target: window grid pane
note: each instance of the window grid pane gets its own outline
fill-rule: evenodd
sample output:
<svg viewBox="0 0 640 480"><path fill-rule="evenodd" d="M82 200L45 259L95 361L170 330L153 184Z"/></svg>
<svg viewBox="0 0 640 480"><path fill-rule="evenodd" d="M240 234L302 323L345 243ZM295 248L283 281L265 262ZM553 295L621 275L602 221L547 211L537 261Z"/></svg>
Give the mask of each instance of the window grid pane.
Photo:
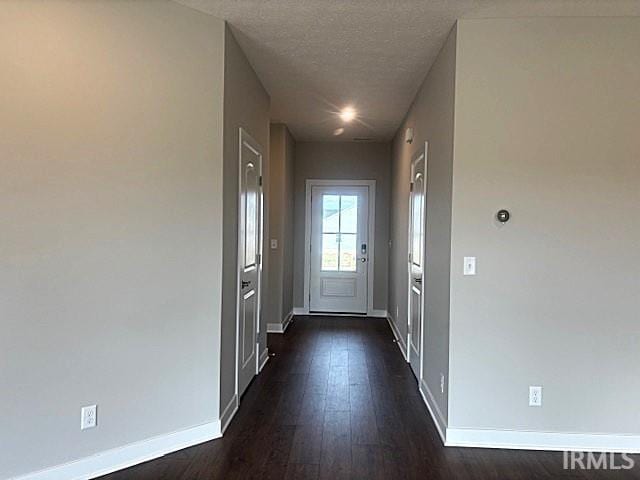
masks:
<svg viewBox="0 0 640 480"><path fill-rule="evenodd" d="M357 239L357 234L340 234L340 255L339 270L342 271L355 272L357 268L357 245L356 247Z"/></svg>
<svg viewBox="0 0 640 480"><path fill-rule="evenodd" d="M322 234L322 264L321 269L324 271L337 271L339 264L339 251L338 234Z"/></svg>
<svg viewBox="0 0 640 480"><path fill-rule="evenodd" d="M322 210L323 223L322 230L323 233L338 233L340 226L340 195L323 195Z"/></svg>
<svg viewBox="0 0 640 480"><path fill-rule="evenodd" d="M358 204L358 197L354 195L343 195L340 199L340 233L357 233L357 226L358 214L357 210Z"/></svg>

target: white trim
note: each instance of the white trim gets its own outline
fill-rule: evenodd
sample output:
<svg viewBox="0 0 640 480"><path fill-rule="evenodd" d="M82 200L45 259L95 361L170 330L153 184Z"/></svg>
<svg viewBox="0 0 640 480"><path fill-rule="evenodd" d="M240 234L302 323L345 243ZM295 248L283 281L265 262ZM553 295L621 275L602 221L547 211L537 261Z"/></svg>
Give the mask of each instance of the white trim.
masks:
<svg viewBox="0 0 640 480"><path fill-rule="evenodd" d="M365 313L350 313L328 312L307 312L299 315L309 316L328 317L346 317L365 318L373 317Z"/></svg>
<svg viewBox="0 0 640 480"><path fill-rule="evenodd" d="M258 370L260 373L265 366L269 359L269 353L268 348L265 347L263 351L261 353L259 357L259 366Z"/></svg>
<svg viewBox="0 0 640 480"><path fill-rule="evenodd" d="M286 330L290 324L293 319L294 314L293 310L289 312L282 323L267 323L267 333L278 333L283 334Z"/></svg>
<svg viewBox="0 0 640 480"><path fill-rule="evenodd" d="M183 430L155 437L105 451L71 462L13 478L13 480L84 480L98 477L148 461L182 449L221 437L220 421L215 421Z"/></svg>
<svg viewBox="0 0 640 480"><path fill-rule="evenodd" d="M374 286L375 246L375 224L376 184L376 180L329 180L307 179L305 185L305 231L304 254L304 306L302 315L309 315L310 265L311 220L311 190L313 186L366 186L369 188L368 205L369 212L368 233L368 244L369 248L367 266L367 316L374 316L373 299Z"/></svg>
<svg viewBox="0 0 640 480"><path fill-rule="evenodd" d="M447 422L444 417L433 395L425 381L421 378L419 386L419 391L434 423L442 441L446 445Z"/></svg>
<svg viewBox="0 0 640 480"><path fill-rule="evenodd" d="M447 428L445 446L486 448L558 451L608 452L625 453L640 453L640 435L634 435L546 432L504 430L474 429L456 428Z"/></svg>
<svg viewBox="0 0 640 480"><path fill-rule="evenodd" d="M427 316L426 301L428 284L427 279L427 261L428 255L427 248L428 226L428 182L429 178L428 171L429 147L428 141L424 141L424 173L425 177L424 188L424 203L423 207L424 213L423 225L424 229L423 242L423 271L422 275L421 316L420 360L420 382L424 382L425 344L425 340L427 329ZM438 412L444 421L444 417L438 408ZM436 408L438 404L434 401ZM430 390L426 390L431 394ZM444 423L446 427L446 420Z"/></svg>
<svg viewBox="0 0 640 480"><path fill-rule="evenodd" d="M239 400L238 395L234 394L233 396L223 411L220 417L221 428L221 432L224 433L233 418L237 412L239 408Z"/></svg>
<svg viewBox="0 0 640 480"><path fill-rule="evenodd" d="M394 320L390 314L387 315L387 320L389 324L393 334L396 340L396 342L401 352L404 359L408 362L408 358L406 345L402 337L399 332Z"/></svg>
<svg viewBox="0 0 640 480"><path fill-rule="evenodd" d="M363 314L365 313L348 313L326 312L310 312L302 308L294 308L292 312L293 316L307 316L342 317L383 318L387 318L387 310L374 309L371 313ZM273 325L279 325L277 324L270 324Z"/></svg>

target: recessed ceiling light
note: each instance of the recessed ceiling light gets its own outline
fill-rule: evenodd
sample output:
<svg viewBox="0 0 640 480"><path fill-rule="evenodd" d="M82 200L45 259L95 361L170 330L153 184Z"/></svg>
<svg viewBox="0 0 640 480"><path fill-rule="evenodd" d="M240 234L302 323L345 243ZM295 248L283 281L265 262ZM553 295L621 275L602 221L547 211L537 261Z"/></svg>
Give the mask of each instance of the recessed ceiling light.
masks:
<svg viewBox="0 0 640 480"><path fill-rule="evenodd" d="M351 107L345 107L340 113L340 118L345 122L349 122L353 120L356 116L356 114L355 110Z"/></svg>
<svg viewBox="0 0 640 480"><path fill-rule="evenodd" d="M334 130L333 135L336 136L342 135L344 132L344 128L338 128Z"/></svg>

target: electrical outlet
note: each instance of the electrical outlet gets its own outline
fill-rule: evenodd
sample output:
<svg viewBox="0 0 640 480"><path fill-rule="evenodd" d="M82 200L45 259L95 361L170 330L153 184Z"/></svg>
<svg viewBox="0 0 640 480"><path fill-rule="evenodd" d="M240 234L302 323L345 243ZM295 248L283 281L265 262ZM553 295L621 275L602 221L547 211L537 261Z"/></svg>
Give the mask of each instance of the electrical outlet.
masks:
<svg viewBox="0 0 640 480"><path fill-rule="evenodd" d="M93 428L97 426L97 405L90 405L92 406L81 407L81 430Z"/></svg>
<svg viewBox="0 0 640 480"><path fill-rule="evenodd" d="M445 378L444 374L441 373L440 380L440 385L441 393L444 393L445 382Z"/></svg>
<svg viewBox="0 0 640 480"><path fill-rule="evenodd" d="M542 406L542 386L529 386L529 406L533 406L538 407Z"/></svg>
<svg viewBox="0 0 640 480"><path fill-rule="evenodd" d="M278 248L278 240L276 239L271 239L270 242L270 247L273 251L274 250Z"/></svg>

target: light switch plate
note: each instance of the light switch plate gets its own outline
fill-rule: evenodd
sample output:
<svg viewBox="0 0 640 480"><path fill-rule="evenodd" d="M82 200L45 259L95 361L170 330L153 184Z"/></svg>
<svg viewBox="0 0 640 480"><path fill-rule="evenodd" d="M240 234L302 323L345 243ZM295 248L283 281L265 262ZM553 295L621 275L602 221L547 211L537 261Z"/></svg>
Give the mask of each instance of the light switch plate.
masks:
<svg viewBox="0 0 640 480"><path fill-rule="evenodd" d="M270 242L270 248L274 250L278 248L278 240L276 239L271 239Z"/></svg>
<svg viewBox="0 0 640 480"><path fill-rule="evenodd" d="M463 273L465 276L472 275L476 275L476 257L464 257L464 266Z"/></svg>

